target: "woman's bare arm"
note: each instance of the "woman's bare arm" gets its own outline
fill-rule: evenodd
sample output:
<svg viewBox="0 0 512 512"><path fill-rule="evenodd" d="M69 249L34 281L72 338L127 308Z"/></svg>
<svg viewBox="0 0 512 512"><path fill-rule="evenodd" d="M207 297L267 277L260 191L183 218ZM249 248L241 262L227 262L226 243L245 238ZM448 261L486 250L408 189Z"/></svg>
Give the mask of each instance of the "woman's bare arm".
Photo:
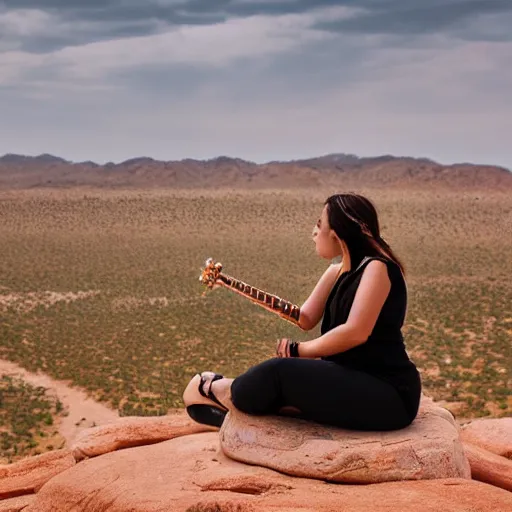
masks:
<svg viewBox="0 0 512 512"><path fill-rule="evenodd" d="M318 323L322 317L326 302L330 292L335 283L342 264L331 264L326 270L317 283L310 295L301 307L300 312L299 324L302 329L307 330L313 329Z"/></svg>
<svg viewBox="0 0 512 512"><path fill-rule="evenodd" d="M315 358L327 356L346 351L365 342L372 332L382 308L391 289L391 283L387 271L387 265L378 259L370 262L364 270L351 307L349 315L345 323L329 331L320 337L310 341L301 343L299 347L299 356L306 358Z"/></svg>

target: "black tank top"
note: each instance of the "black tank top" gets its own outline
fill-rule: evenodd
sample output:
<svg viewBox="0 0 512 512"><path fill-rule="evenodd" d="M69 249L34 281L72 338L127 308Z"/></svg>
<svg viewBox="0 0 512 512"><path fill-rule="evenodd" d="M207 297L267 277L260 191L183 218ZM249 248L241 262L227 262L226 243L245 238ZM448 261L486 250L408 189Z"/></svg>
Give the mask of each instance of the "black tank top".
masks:
<svg viewBox="0 0 512 512"><path fill-rule="evenodd" d="M379 257L366 257L358 264L354 265L354 270L341 274L332 289L327 300L321 327L322 334L346 322L364 270L369 262L373 260L383 261L387 265L388 273L391 283L391 288L372 332L366 342L346 351L322 358L375 376L393 385L402 397L412 415L416 415L421 389L419 375L413 362L409 359L401 330L405 319L407 304L407 288L401 269L395 262Z"/></svg>

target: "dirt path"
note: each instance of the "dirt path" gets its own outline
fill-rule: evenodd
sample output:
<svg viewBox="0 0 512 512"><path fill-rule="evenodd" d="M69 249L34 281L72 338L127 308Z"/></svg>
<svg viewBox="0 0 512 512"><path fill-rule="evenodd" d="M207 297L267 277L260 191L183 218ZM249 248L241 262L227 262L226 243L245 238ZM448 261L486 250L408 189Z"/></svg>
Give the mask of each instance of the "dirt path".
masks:
<svg viewBox="0 0 512 512"><path fill-rule="evenodd" d="M47 393L58 397L69 414L62 418L57 425L60 434L65 440L69 447L78 433L82 430L91 426L104 424L119 418L118 412L111 409L105 405L97 402L87 396L85 392L77 388L71 387L67 381L57 381L42 373L32 373L12 362L0 359L0 375L18 376L31 385L47 388Z"/></svg>

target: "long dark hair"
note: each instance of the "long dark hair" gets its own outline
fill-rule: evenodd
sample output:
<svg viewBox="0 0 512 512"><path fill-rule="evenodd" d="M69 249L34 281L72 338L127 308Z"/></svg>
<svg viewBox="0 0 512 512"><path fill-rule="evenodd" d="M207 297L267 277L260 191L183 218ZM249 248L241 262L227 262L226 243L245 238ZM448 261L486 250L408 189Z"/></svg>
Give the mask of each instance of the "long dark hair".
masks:
<svg viewBox="0 0 512 512"><path fill-rule="evenodd" d="M396 263L405 276L405 270L403 264L380 235L380 227L376 209L372 202L363 196L353 193L331 195L324 203L327 207L328 220L331 227L339 238L346 243L350 254L352 264L360 262L366 256L378 256Z"/></svg>

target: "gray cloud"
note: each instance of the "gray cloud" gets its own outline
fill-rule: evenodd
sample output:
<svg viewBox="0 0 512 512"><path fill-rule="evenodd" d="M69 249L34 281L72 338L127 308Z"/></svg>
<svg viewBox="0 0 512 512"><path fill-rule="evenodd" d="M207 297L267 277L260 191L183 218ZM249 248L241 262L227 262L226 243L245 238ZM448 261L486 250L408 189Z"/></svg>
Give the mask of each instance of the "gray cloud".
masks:
<svg viewBox="0 0 512 512"><path fill-rule="evenodd" d="M55 153L74 160L119 160L142 155L165 159L191 157L206 158L225 153L258 161L303 157L342 150L363 155L393 153L425 156L447 162L465 160L512 165L508 136L512 131L512 48L511 44L512 4L509 0L354 0L145 0L0 0L0 129L0 152Z"/></svg>
<svg viewBox="0 0 512 512"><path fill-rule="evenodd" d="M354 19L330 21L319 23L316 28L346 33L350 32L366 34L411 34L411 35L457 31L460 36L472 38L482 37L486 39L493 34L488 35L469 30L463 30L463 24L476 18L491 14L512 12L512 2L505 0L431 0L427 3L407 1L408 2L395 1L385 2L377 6L366 3L367 11ZM512 33L510 27L508 33Z"/></svg>
<svg viewBox="0 0 512 512"><path fill-rule="evenodd" d="M95 0L84 4L80 2L61 2L57 0L45 0L41 2L21 1L4 1L4 9L0 9L0 51L15 48L25 51L37 53L50 52L65 47L85 44L93 42L148 35L154 34L173 26L188 25L205 25L225 21L226 15L212 11L204 13L183 10L187 2L159 0L144 3L124 0L101 1ZM40 23L34 26L34 30L23 30L27 25L27 19L32 19Z"/></svg>
<svg viewBox="0 0 512 512"><path fill-rule="evenodd" d="M46 53L68 46L82 45L91 42L154 34L170 28L185 25L208 25L222 22L234 16L301 14L315 9L344 6L359 9L359 13L350 19L323 21L317 24L316 29L342 33L410 35L434 33L449 30L466 39L479 40L509 40L512 32L508 25L496 30L492 29L484 30L475 25L471 25L471 21L485 15L512 12L512 2L508 0L429 0L428 4L421 0L284 0L278 1L216 0L89 0L4 0L0 5L0 52L15 48L30 52ZM15 22L10 18L1 23L2 14L19 13L16 23L23 23L20 18L30 15L22 9L28 9L48 16L46 30L17 32Z"/></svg>
<svg viewBox="0 0 512 512"><path fill-rule="evenodd" d="M361 17L360 28L374 30L374 25L370 19L374 17L382 17L382 25L385 31L391 18L399 19L397 23L391 23L390 29L395 28L399 25L415 24L422 19L429 25L436 19L442 24L444 19L453 21L470 16L503 11L512 9L510 0L431 0L427 3L422 0L236 0L89 0L85 3L81 0L3 0L0 5L7 9L34 9L57 12L65 18L93 20L131 20L135 17L140 20L148 18L178 19L180 15L193 14L203 17L216 16L278 15L292 13L301 13L313 9L344 6L368 10L367 14Z"/></svg>

